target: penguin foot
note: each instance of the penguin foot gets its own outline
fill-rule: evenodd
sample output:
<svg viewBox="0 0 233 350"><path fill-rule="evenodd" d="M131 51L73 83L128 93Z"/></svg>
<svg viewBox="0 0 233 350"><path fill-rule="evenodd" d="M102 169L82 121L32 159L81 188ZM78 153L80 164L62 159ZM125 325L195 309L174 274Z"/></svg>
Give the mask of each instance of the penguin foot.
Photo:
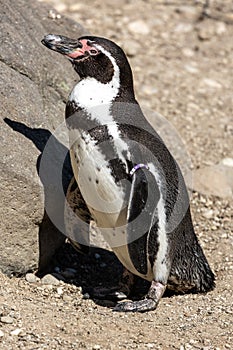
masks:
<svg viewBox="0 0 233 350"><path fill-rule="evenodd" d="M113 311L124 312L143 312L155 310L160 300L161 299L166 288L166 285L163 284L159 282L153 281L152 280L151 286L145 299L137 301L122 302L117 304L114 308Z"/></svg>
<svg viewBox="0 0 233 350"><path fill-rule="evenodd" d="M144 300L126 302L122 302L117 304L113 309L113 311L122 312L142 312L151 311L155 309L156 309L158 303L159 302L151 299L142 299Z"/></svg>

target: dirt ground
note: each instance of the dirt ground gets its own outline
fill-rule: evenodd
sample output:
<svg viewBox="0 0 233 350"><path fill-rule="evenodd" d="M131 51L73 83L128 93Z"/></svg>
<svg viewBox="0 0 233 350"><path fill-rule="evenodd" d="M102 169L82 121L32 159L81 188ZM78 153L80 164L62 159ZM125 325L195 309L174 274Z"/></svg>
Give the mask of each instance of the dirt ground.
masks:
<svg viewBox="0 0 233 350"><path fill-rule="evenodd" d="M55 271L64 281L39 280L30 275L10 278L0 274L0 348L5 350L16 349L149 349L172 349L187 350L192 349L215 350L232 349L233 337L233 266L232 199L225 199L193 192L191 199L191 206L196 232L210 264L216 275L216 289L206 295L181 295L165 296L155 311L142 314L134 313L114 313L111 308L114 302L92 300L89 296L91 286L97 285L111 286L118 280L122 268L112 253L95 248L89 256L79 256L67 243L65 259L63 254L58 254ZM52 20L61 21L64 14L78 21L93 34L110 38L122 46L128 55L134 75L136 94L140 104L163 115L176 129L182 138L191 157L193 170L219 163L223 158L233 158L233 113L232 109L233 63L232 57L233 47L233 1L210 1L205 16L201 18L204 1L190 1L120 0L116 1L104 0L89 1L55 0L50 3L61 15L54 11L48 13Z"/></svg>

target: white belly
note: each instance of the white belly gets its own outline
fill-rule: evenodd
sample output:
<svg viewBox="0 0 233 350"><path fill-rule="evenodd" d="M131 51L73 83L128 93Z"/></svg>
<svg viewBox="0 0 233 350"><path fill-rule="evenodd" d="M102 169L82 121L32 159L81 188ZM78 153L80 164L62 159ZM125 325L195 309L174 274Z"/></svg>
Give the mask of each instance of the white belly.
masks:
<svg viewBox="0 0 233 350"><path fill-rule="evenodd" d="M87 135L81 137L75 129L75 141L71 146L71 152L70 150L73 172L83 197L93 217L94 217L98 227L107 228L113 228L124 225L126 222L126 208L124 208L124 193L121 184L116 184L115 180L111 173L111 170L108 166L108 162L94 141Z"/></svg>
<svg viewBox="0 0 233 350"><path fill-rule="evenodd" d="M148 270L146 275L140 274L136 269L133 264L128 251L126 230L127 220L127 204L124 199L124 192L121 183L117 184L111 173L111 170L108 166L108 161L97 146L95 141L91 140L89 135L81 136L77 130L73 130L71 139L75 140L71 146L70 154L74 175L86 204L104 238L121 262L130 272L150 281L153 279L153 273L148 260Z"/></svg>

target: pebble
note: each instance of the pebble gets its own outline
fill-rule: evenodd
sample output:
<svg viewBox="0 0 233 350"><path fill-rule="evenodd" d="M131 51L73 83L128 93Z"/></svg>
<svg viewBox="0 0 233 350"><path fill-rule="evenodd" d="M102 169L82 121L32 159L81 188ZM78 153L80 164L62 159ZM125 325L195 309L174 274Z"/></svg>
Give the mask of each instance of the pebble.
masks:
<svg viewBox="0 0 233 350"><path fill-rule="evenodd" d="M2 316L0 319L1 322L4 323L8 324L12 324L14 320L13 319L12 317L8 316Z"/></svg>
<svg viewBox="0 0 233 350"><path fill-rule="evenodd" d="M133 41L132 41L126 44L128 45L125 47L126 54L130 57L133 57L137 55L140 51L140 46L137 42Z"/></svg>
<svg viewBox="0 0 233 350"><path fill-rule="evenodd" d="M225 23L223 22L217 22L216 24L215 33L220 36L224 33L226 32L227 28Z"/></svg>
<svg viewBox="0 0 233 350"><path fill-rule="evenodd" d="M4 332L0 330L0 338L4 336Z"/></svg>
<svg viewBox="0 0 233 350"><path fill-rule="evenodd" d="M212 79L208 78L204 78L203 80L202 78L202 82L209 87L216 89L221 89L222 87L222 85L218 82Z"/></svg>
<svg viewBox="0 0 233 350"><path fill-rule="evenodd" d="M199 69L193 66L193 65L188 64L184 66L185 70L190 73L192 74L196 74L199 73Z"/></svg>
<svg viewBox="0 0 233 350"><path fill-rule="evenodd" d="M183 48L182 51L183 55L187 57L192 57L196 54L195 53L192 49L188 48Z"/></svg>
<svg viewBox="0 0 233 350"><path fill-rule="evenodd" d="M72 268L69 268L65 269L66 270L60 272L63 277L67 279L71 279L75 277L77 272L78 271Z"/></svg>
<svg viewBox="0 0 233 350"><path fill-rule="evenodd" d="M180 5L182 6L177 7L176 10L177 13L182 14L182 18L186 18L190 20L196 20L198 15L197 10L195 6L182 5L184 6Z"/></svg>
<svg viewBox="0 0 233 350"><path fill-rule="evenodd" d="M84 293L83 295L83 299L90 299L90 297L89 293Z"/></svg>
<svg viewBox="0 0 233 350"><path fill-rule="evenodd" d="M39 281L39 279L36 275L35 277L35 274L31 273L27 273L25 277L26 281L30 283L35 283Z"/></svg>
<svg viewBox="0 0 233 350"><path fill-rule="evenodd" d="M150 33L150 29L146 22L142 20L137 20L128 24L128 28L129 30L132 34L141 35L148 35Z"/></svg>
<svg viewBox="0 0 233 350"><path fill-rule="evenodd" d="M206 218L207 219L209 219L213 217L214 213L215 212L211 209L209 209L205 210L202 214L202 216Z"/></svg>
<svg viewBox="0 0 233 350"><path fill-rule="evenodd" d="M204 41L209 40L214 36L214 29L211 27L209 27L204 24L202 26L200 25L198 29L198 37L199 39Z"/></svg>
<svg viewBox="0 0 233 350"><path fill-rule="evenodd" d="M41 280L41 283L45 285L59 285L60 283L60 281L55 277L51 274L49 274L45 275Z"/></svg>
<svg viewBox="0 0 233 350"><path fill-rule="evenodd" d="M233 167L233 158L224 158L221 162L222 164L229 167Z"/></svg>
<svg viewBox="0 0 233 350"><path fill-rule="evenodd" d="M62 295L63 293L63 288L62 287L58 287L57 289L57 293L58 295Z"/></svg>
<svg viewBox="0 0 233 350"><path fill-rule="evenodd" d="M192 31L193 29L193 28L192 24L186 23L180 23L175 27L174 31L178 33L187 33Z"/></svg>
<svg viewBox="0 0 233 350"><path fill-rule="evenodd" d="M19 328L16 329L10 332L11 335L19 336L18 335L23 331Z"/></svg>
<svg viewBox="0 0 233 350"><path fill-rule="evenodd" d="M71 302L73 298L69 295L66 294L62 296L63 300L67 302Z"/></svg>
<svg viewBox="0 0 233 350"><path fill-rule="evenodd" d="M97 345L94 345L92 349L94 350L98 350L101 349L100 345L96 344Z"/></svg>

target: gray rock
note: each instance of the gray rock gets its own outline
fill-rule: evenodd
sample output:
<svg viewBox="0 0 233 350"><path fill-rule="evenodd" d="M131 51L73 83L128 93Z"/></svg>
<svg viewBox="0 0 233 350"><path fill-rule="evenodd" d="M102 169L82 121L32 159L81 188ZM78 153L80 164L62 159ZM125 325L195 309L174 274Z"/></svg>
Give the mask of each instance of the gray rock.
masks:
<svg viewBox="0 0 233 350"><path fill-rule="evenodd" d="M56 277L51 274L47 274L41 279L41 283L44 285L51 285L55 286L60 284L60 282Z"/></svg>
<svg viewBox="0 0 233 350"><path fill-rule="evenodd" d="M213 195L222 198L233 198L233 160L230 158L225 158L218 164L196 170L193 177L194 180L193 185L193 189L198 192L209 195Z"/></svg>
<svg viewBox="0 0 233 350"><path fill-rule="evenodd" d="M84 34L84 29L73 21L58 16L54 19L49 18L49 9L41 3L22 0L5 0L1 3L0 22L0 37L1 41L0 50L0 72L1 76L0 85L1 93L0 97L1 113L0 126L1 154L0 193L1 199L0 210L1 214L0 227L1 236L0 245L1 256L0 263L0 270L6 273L23 273L30 269L40 268L41 271L47 269L56 249L64 242L65 238L55 226L44 212L44 202L51 206L55 217L60 217L62 226L64 202L60 201L61 195L58 191L55 174L60 160L68 150L54 138L53 145L53 157L48 172L51 176L51 184L43 175L38 177L39 162L46 143L54 130L64 119L64 101L74 83L72 72L69 62L62 57L53 53L46 49L40 42L46 33L64 33L73 37L77 37ZM64 190L67 186L71 175L69 162L67 162L63 172ZM52 174L51 169L56 169Z"/></svg>
<svg viewBox="0 0 233 350"><path fill-rule="evenodd" d="M36 275L35 277L35 274L31 273L27 273L25 277L26 281L30 283L35 283L39 281L39 279Z"/></svg>

